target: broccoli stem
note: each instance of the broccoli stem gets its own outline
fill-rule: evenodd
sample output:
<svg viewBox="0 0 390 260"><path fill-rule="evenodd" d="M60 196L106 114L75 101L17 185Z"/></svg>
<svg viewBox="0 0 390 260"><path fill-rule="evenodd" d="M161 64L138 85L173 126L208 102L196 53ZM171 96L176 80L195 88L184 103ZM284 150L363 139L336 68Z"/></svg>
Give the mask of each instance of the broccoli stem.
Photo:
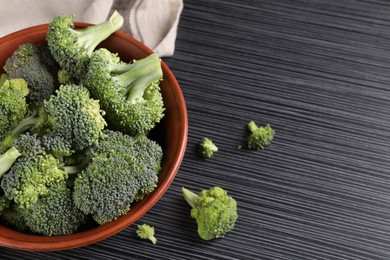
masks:
<svg viewBox="0 0 390 260"><path fill-rule="evenodd" d="M193 208L196 208L198 204L198 198L200 197L191 191L183 187L182 186L182 190L183 196L188 204Z"/></svg>
<svg viewBox="0 0 390 260"><path fill-rule="evenodd" d="M81 43L85 48L88 55L91 55L94 50L97 46L100 43L107 38L113 33L119 29L123 24L123 18L116 10L110 18L110 19L102 23L95 25L86 27L83 29L75 30L75 34L77 35L79 43Z"/></svg>
<svg viewBox="0 0 390 260"><path fill-rule="evenodd" d="M63 166L64 171L68 174L76 174L80 173L83 169L84 167L81 165L72 165L70 166Z"/></svg>
<svg viewBox="0 0 390 260"><path fill-rule="evenodd" d="M248 126L248 129L252 132L256 131L258 128L257 124L253 121L250 121L247 126Z"/></svg>
<svg viewBox="0 0 390 260"><path fill-rule="evenodd" d="M9 170L17 158L21 155L19 151L14 147L12 147L5 152L5 153L0 156L0 179L2 175Z"/></svg>
<svg viewBox="0 0 390 260"><path fill-rule="evenodd" d="M113 79L118 82L118 84L124 87L122 93L130 103L134 104L142 99L145 90L149 85L158 80L162 77L162 73L160 61L159 57L155 54L152 54L147 57L143 59L134 62L130 64L122 65L112 65L110 68L112 69L111 72L121 72L123 73L113 76Z"/></svg>
<svg viewBox="0 0 390 260"><path fill-rule="evenodd" d="M2 86L6 80L10 79L9 78L8 74L4 73L3 72L0 76L0 86Z"/></svg>
<svg viewBox="0 0 390 260"><path fill-rule="evenodd" d="M11 130L0 144L0 149L8 148L11 147L13 142L24 132L30 129L31 129L40 122L41 118L38 114L38 110L34 109L30 116L27 117L20 121L18 125Z"/></svg>
<svg viewBox="0 0 390 260"><path fill-rule="evenodd" d="M19 136L25 131L32 128L34 126L39 122L40 118L38 115L37 111L34 111L30 116L24 119L14 128L10 131L10 135L17 137Z"/></svg>

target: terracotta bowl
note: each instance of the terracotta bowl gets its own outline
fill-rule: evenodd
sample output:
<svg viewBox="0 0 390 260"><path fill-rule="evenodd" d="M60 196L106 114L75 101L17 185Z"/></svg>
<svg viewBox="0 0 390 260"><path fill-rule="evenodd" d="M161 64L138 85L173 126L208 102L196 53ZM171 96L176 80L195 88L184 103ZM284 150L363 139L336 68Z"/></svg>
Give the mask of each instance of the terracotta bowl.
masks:
<svg viewBox="0 0 390 260"><path fill-rule="evenodd" d="M33 235L19 232L0 225L0 246L23 250L34 251L50 251L70 249L85 246L107 238L121 231L136 221L142 216L161 198L168 188L175 177L180 165L186 149L188 125L186 106L180 87L175 77L166 64L162 61L162 66L164 77L161 85L161 89L166 109L164 118L160 124L151 132L152 138L154 138L163 146L164 154L158 185L154 192L150 194L139 202L133 204L132 209L125 215L116 220L101 226L87 226L84 230L70 235L56 236L50 236ZM41 44L46 44L45 38L49 26L45 24L21 30L6 36L0 39L0 68L2 68L6 60L17 49L19 45L26 43ZM130 36L120 32L116 32L101 44L100 47L104 47L117 54L125 61L142 58L153 52L152 50ZM91 25L84 23L75 23L76 28L81 28Z"/></svg>

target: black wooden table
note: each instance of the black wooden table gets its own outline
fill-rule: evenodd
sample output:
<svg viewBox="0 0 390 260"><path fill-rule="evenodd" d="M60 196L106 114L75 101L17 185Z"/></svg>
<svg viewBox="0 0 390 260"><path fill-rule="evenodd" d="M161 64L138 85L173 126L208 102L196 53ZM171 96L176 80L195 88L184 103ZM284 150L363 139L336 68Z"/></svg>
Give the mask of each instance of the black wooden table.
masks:
<svg viewBox="0 0 390 260"><path fill-rule="evenodd" d="M155 226L158 242L155 246L148 242L137 238L134 225L106 240L83 248L61 252L33 253L0 248L0 259L242 259L295 259L300 260L327 259L390 259L390 5L389 1L359 0L324 1L306 0L186 0L180 23L175 55L165 59L180 82L188 106L189 124L189 140L185 157L176 179L162 199L138 223L147 223ZM223 186L237 200L239 217L234 230L222 239L203 242L197 235L195 222L189 217L189 209L182 197L180 190L182 186L195 190L206 189L215 185ZM276 138L269 148L261 151L237 150L237 144L244 144L247 134L246 125L251 119L261 124L270 123L276 131ZM214 140L220 151L210 160L201 159L197 153L197 145L204 135Z"/></svg>

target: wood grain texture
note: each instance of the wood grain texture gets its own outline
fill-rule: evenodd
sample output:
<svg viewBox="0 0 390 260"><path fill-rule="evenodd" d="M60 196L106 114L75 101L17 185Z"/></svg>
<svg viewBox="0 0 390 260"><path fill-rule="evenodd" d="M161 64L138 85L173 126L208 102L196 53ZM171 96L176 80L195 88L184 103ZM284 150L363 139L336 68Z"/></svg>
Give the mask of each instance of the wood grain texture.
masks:
<svg viewBox="0 0 390 260"><path fill-rule="evenodd" d="M255 259L302 260L325 259L390 259L390 112L390 5L388 1L358 0L329 1L295 0L262 1L258 0L186 0L179 27L175 56L165 59L179 80L187 102L189 117L189 141L186 155L177 177L163 199L138 222L154 225L158 242L156 246L136 238L134 225L113 237L93 245L69 251L45 253L32 253L0 248L0 259ZM206 242L197 237L195 222L189 216L189 209L180 193L181 186L194 190L206 189L215 185L223 186L238 201L239 217L235 230L222 239ZM246 122L254 120L261 124L270 123L276 131L276 138L269 148L262 151L236 150L236 144L244 144L247 135ZM197 153L198 142L205 136L212 138L219 148L219 152L210 160L201 159Z"/></svg>

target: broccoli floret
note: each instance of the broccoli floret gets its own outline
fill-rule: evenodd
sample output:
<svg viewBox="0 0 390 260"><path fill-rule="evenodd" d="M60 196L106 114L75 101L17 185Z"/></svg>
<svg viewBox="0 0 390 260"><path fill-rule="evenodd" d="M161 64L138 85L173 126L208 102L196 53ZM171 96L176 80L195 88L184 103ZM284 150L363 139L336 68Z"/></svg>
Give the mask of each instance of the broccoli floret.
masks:
<svg viewBox="0 0 390 260"><path fill-rule="evenodd" d="M72 76L65 70L63 69L59 69L57 73L57 77L60 84L64 85L69 84L74 84L75 82Z"/></svg>
<svg viewBox="0 0 390 260"><path fill-rule="evenodd" d="M218 151L218 147L214 144L212 140L206 137L202 139L200 143L200 152L202 157L206 158L210 158Z"/></svg>
<svg viewBox="0 0 390 260"><path fill-rule="evenodd" d="M262 127L258 127L254 121L250 121L248 124L248 129L249 129L251 133L247 140L248 146L249 149L253 149L253 150L266 148L272 141L275 134L275 132L269 124L266 124L268 125Z"/></svg>
<svg viewBox="0 0 390 260"><path fill-rule="evenodd" d="M87 69L90 57L97 45L117 30L123 25L123 17L118 12L114 12L108 21L78 30L74 29L73 16L62 15L54 19L49 25L49 30L47 34L47 40L51 53L62 69L64 69L77 79L81 78Z"/></svg>
<svg viewBox="0 0 390 260"><path fill-rule="evenodd" d="M226 191L219 187L214 187L208 190L202 190L199 195L199 196L187 189L183 187L182 190L183 195L188 204L192 207L191 216L196 219L198 227L198 233L201 238L205 240L209 240L222 237L233 229L238 216L237 213L237 204L234 198L228 196Z"/></svg>
<svg viewBox="0 0 390 260"><path fill-rule="evenodd" d="M7 198L12 199L22 208L28 208L36 202L40 196L48 194L48 187L51 183L66 179L67 175L65 171L58 168L59 164L58 160L51 155L38 155L34 157L21 156L14 164L12 168L6 173L3 176L1 184Z"/></svg>
<svg viewBox="0 0 390 260"><path fill-rule="evenodd" d="M29 101L36 102L43 104L43 101L49 98L53 93L58 84L56 79L50 71L58 71L57 66L50 54L50 52L47 46L35 45L27 43L20 46L5 63L4 69L8 74L10 78L22 78L27 81L30 91L28 98Z"/></svg>
<svg viewBox="0 0 390 260"><path fill-rule="evenodd" d="M91 161L86 168L77 176L74 186L74 200L77 207L86 214L93 214L93 218L100 224L106 223L128 212L133 201L141 199L155 189L158 179L157 170L159 170L162 157L162 151L159 145L145 136L135 138L118 132L106 130L105 137L86 151L86 155Z"/></svg>
<svg viewBox="0 0 390 260"><path fill-rule="evenodd" d="M75 173L73 167L66 168L61 164L59 160L49 153L52 150L45 150L45 139L34 134L34 135L27 133L20 136L13 144L15 149L20 152L19 156L12 166L3 176L1 182L1 186L7 198L16 202L20 208L29 208L35 203L36 203L40 196L46 196L48 193L48 187L54 183L66 180L68 177L68 173Z"/></svg>
<svg viewBox="0 0 390 260"><path fill-rule="evenodd" d="M138 236L142 239L148 239L154 244L158 243L157 242L157 240L154 235L155 234L154 227L147 225L148 224L144 224L142 225L138 225L137 228L138 228L136 232Z"/></svg>
<svg viewBox="0 0 390 260"><path fill-rule="evenodd" d="M139 191L135 199L139 200L154 190L157 184L158 178L158 174L161 168L161 162L163 155L162 149L160 145L146 136L144 135L139 135L135 137L132 137L117 131L106 130L104 131L105 137L99 140L99 143L90 147L86 150L86 157L91 158L104 154L107 156L111 156L111 154L122 157L127 161L136 166L138 170L135 172L137 180L139 184Z"/></svg>
<svg viewBox="0 0 390 260"><path fill-rule="evenodd" d="M135 135L141 133L146 133L153 128L161 120L164 115L164 106L162 96L160 92L159 82L162 78L161 62L159 58L156 54L152 54L142 59L134 61L128 64L121 62L118 56L103 48L94 52L89 65L89 69L82 82L91 92L92 97L100 100L102 109L106 111L108 121L112 127L128 134Z"/></svg>
<svg viewBox="0 0 390 260"><path fill-rule="evenodd" d="M126 214L130 209L131 204L134 200L139 188L137 181L133 173L135 168L120 156L113 156L109 157L99 156L94 158L84 171L79 174L76 179L74 185L74 192L73 196L76 207L86 214L93 214L93 217L97 223L104 224L113 220L122 215Z"/></svg>
<svg viewBox="0 0 390 260"><path fill-rule="evenodd" d="M72 150L82 150L96 142L102 135L102 130L107 125L102 115L104 111L100 110L99 102L90 98L88 90L82 86L72 85L63 85L56 91L56 95L45 101L44 109L37 106L33 108L31 114L22 120L11 130L7 134L0 146L3 147L10 147L15 139L28 130L42 134L46 132L51 136L55 136L55 138L61 138L62 143L59 148L63 149L70 143Z"/></svg>
<svg viewBox="0 0 390 260"><path fill-rule="evenodd" d="M10 169L16 160L21 154L15 147L11 147L10 149L0 156L0 177Z"/></svg>
<svg viewBox="0 0 390 260"><path fill-rule="evenodd" d="M53 135L62 137L64 141L69 142L75 150L82 150L91 145L97 142L102 135L102 131L107 124L102 115L104 112L100 108L99 101L91 99L88 90L82 86L72 85L63 85L56 91L56 95L49 99L45 104L45 111L48 115L48 119L51 125L51 134Z"/></svg>
<svg viewBox="0 0 390 260"><path fill-rule="evenodd" d="M72 155L75 151L72 149L71 144L63 139L62 137L53 135L45 135L40 138L40 140L42 145L45 150L46 151L51 154L56 158L62 161L64 160L64 157L68 157Z"/></svg>
<svg viewBox="0 0 390 260"><path fill-rule="evenodd" d="M26 97L29 92L27 82L22 79L5 79L0 86L0 142L4 139L7 132L18 124L25 116L27 112L27 108Z"/></svg>
<svg viewBox="0 0 390 260"><path fill-rule="evenodd" d="M74 205L71 194L71 192L66 186L65 181L61 181L57 182L54 182L49 186L46 194L42 196L33 204L27 209L22 211L25 216L25 220L27 225L31 231L48 236L70 234L76 231L80 225L86 221L86 216L79 211Z"/></svg>
<svg viewBox="0 0 390 260"><path fill-rule="evenodd" d="M21 232L25 232L29 231L29 228L26 223L25 218L24 210L17 207L15 203L10 203L11 205L3 210L2 214L0 215L1 223L9 227Z"/></svg>
<svg viewBox="0 0 390 260"><path fill-rule="evenodd" d="M0 195L0 216L1 216L3 211L7 208L9 207L11 201L3 195Z"/></svg>

